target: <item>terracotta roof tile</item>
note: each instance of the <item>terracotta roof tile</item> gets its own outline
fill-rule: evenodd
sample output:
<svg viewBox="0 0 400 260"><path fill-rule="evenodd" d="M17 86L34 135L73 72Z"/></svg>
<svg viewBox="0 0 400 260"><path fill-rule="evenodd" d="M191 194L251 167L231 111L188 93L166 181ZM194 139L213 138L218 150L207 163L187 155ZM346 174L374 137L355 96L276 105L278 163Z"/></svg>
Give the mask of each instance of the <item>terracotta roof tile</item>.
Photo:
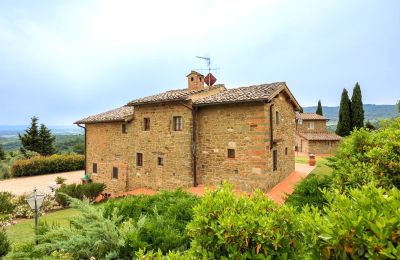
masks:
<svg viewBox="0 0 400 260"><path fill-rule="evenodd" d="M336 133L324 132L298 132L299 135L308 140L315 141L337 141L341 140L341 137L335 134Z"/></svg>
<svg viewBox="0 0 400 260"><path fill-rule="evenodd" d="M284 82L276 82L276 83L256 85L231 89L225 91L205 98L200 99L194 102L194 104L199 106L206 105L217 104L236 103L256 101L266 101L275 93L280 89L286 86Z"/></svg>
<svg viewBox="0 0 400 260"><path fill-rule="evenodd" d="M296 119L309 120L330 120L325 117L320 115L319 115L315 113L296 113Z"/></svg>
<svg viewBox="0 0 400 260"><path fill-rule="evenodd" d="M124 106L105 112L87 117L75 122L74 124L83 124L92 123L111 122L122 122L129 118L129 117L133 116L134 111L134 107L130 106Z"/></svg>

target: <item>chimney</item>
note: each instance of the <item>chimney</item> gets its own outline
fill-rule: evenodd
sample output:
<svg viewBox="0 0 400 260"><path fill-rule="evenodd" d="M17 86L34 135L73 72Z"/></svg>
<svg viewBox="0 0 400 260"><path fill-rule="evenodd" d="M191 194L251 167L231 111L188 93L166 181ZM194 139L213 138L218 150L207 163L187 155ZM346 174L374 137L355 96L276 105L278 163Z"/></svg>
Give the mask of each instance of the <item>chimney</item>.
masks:
<svg viewBox="0 0 400 260"><path fill-rule="evenodd" d="M191 71L187 76L188 80L188 89L191 90L199 90L204 88L204 76L201 74L195 71Z"/></svg>

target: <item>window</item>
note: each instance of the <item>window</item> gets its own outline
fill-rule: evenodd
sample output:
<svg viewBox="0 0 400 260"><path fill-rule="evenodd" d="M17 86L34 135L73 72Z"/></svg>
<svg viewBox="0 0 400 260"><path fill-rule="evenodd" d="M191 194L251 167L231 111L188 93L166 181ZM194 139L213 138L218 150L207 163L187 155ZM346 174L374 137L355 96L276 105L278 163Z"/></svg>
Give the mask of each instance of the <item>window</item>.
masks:
<svg viewBox="0 0 400 260"><path fill-rule="evenodd" d="M277 166L278 162L276 161L278 160L277 156L278 158L277 154L277 150L273 150L273 171L277 171Z"/></svg>
<svg viewBox="0 0 400 260"><path fill-rule="evenodd" d="M143 166L143 154L141 153L137 153L136 158L136 165L139 166Z"/></svg>
<svg viewBox="0 0 400 260"><path fill-rule="evenodd" d="M182 129L182 121L183 121L181 116L175 116L174 118L173 116L174 131L181 131Z"/></svg>
<svg viewBox="0 0 400 260"><path fill-rule="evenodd" d="M145 131L149 131L150 129L150 118L144 118L143 125L143 130Z"/></svg>
<svg viewBox="0 0 400 260"><path fill-rule="evenodd" d="M122 124L122 133L125 134L127 133L127 124L123 123L125 124Z"/></svg>
<svg viewBox="0 0 400 260"><path fill-rule="evenodd" d="M93 173L97 173L97 163L93 163L92 167L92 171Z"/></svg>
<svg viewBox="0 0 400 260"><path fill-rule="evenodd" d="M285 151L285 155L288 155L288 148L286 146Z"/></svg>
<svg viewBox="0 0 400 260"><path fill-rule="evenodd" d="M191 77L191 81L194 81L194 77Z"/></svg>
<svg viewBox="0 0 400 260"><path fill-rule="evenodd" d="M276 112L276 119L275 117L276 121L277 126L278 125L280 120L279 116L279 112L277 110Z"/></svg>
<svg viewBox="0 0 400 260"><path fill-rule="evenodd" d="M118 168L117 167L113 167L112 176L113 179L118 179Z"/></svg>
<svg viewBox="0 0 400 260"><path fill-rule="evenodd" d="M164 165L164 161L162 156L161 158L160 155L157 159L157 165L159 166L163 166Z"/></svg>
<svg viewBox="0 0 400 260"><path fill-rule="evenodd" d="M301 125L302 125L302 119L298 119L298 124Z"/></svg>
<svg viewBox="0 0 400 260"><path fill-rule="evenodd" d="M314 122L308 122L308 129L314 129L315 127L315 126Z"/></svg>
<svg viewBox="0 0 400 260"><path fill-rule="evenodd" d="M228 149L228 158L235 158L235 149Z"/></svg>

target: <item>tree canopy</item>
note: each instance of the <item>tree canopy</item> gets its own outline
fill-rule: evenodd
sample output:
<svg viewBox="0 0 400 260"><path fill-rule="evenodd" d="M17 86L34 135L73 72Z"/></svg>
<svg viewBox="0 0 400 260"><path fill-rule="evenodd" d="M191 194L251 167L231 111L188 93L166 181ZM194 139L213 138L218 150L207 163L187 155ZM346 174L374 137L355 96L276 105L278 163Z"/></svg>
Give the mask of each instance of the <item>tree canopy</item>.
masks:
<svg viewBox="0 0 400 260"><path fill-rule="evenodd" d="M31 151L39 153L41 155L46 156L54 154L56 152L54 147L55 137L52 135L50 130L42 123L39 130L38 123L38 117L31 117L31 126L26 129L24 135L18 135L22 145L21 152L26 155L26 151Z"/></svg>
<svg viewBox="0 0 400 260"><path fill-rule="evenodd" d="M353 92L351 100L351 122L352 128L360 128L364 127L364 112L362 98L361 89L359 83L357 82L353 90Z"/></svg>
<svg viewBox="0 0 400 260"><path fill-rule="evenodd" d="M323 112L321 102L319 99L317 108L316 113L317 114L323 116Z"/></svg>
<svg viewBox="0 0 400 260"><path fill-rule="evenodd" d="M347 89L343 89L340 105L339 112L339 120L337 125L336 134L337 134L341 136L345 136L349 135L352 129L351 122L351 114L350 101L348 95Z"/></svg>

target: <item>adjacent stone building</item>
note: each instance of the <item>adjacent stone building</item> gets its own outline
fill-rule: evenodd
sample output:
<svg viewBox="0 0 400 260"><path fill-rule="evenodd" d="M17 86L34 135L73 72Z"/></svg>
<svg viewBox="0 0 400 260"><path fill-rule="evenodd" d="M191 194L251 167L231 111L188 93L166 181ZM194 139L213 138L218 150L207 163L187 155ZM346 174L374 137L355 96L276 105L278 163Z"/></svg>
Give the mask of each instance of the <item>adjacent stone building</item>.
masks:
<svg viewBox="0 0 400 260"><path fill-rule="evenodd" d="M304 153L313 154L333 154L337 150L341 137L327 130L326 123L329 119L317 114L313 113L296 113L296 151Z"/></svg>
<svg viewBox="0 0 400 260"><path fill-rule="evenodd" d="M204 84L204 76L193 71L187 76L188 85L185 89L171 90L166 92L132 101L122 107L77 121L76 124L85 125L86 139L86 170L94 181L106 183L108 191L115 194L139 188L149 188L157 190L202 185L217 185L226 179L238 189L251 192L255 187L267 191L294 170L295 123L295 112L301 108L284 82L257 85L231 89L226 89L224 85L216 85L209 87Z"/></svg>

